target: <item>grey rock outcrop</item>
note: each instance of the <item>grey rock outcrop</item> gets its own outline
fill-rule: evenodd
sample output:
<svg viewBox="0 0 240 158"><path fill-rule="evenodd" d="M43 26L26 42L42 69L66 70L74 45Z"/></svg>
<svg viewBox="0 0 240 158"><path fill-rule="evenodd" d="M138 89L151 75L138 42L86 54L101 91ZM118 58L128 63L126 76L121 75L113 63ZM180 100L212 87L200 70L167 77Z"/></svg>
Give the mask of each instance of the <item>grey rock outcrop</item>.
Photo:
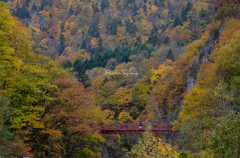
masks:
<svg viewBox="0 0 240 158"><path fill-rule="evenodd" d="M217 44L218 44L220 39L219 38L221 35L224 29L223 24L220 28L213 33L211 34L206 43L204 47L199 53L195 60L193 62L188 73L187 82L187 86L186 90L187 92L191 90L197 82L198 74L198 72L202 64L207 63L205 62L210 61L209 59L209 55L213 52L215 51L216 45Z"/></svg>

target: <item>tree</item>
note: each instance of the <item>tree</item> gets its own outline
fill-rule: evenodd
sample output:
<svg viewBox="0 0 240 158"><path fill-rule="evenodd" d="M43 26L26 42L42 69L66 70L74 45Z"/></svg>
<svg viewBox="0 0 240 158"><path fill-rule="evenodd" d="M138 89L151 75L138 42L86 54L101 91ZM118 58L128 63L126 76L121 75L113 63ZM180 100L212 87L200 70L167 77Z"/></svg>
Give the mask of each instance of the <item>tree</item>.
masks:
<svg viewBox="0 0 240 158"><path fill-rule="evenodd" d="M133 119L128 112L124 111L120 112L120 113L118 117L118 121L119 123L123 123L132 122L133 120Z"/></svg>
<svg viewBox="0 0 240 158"><path fill-rule="evenodd" d="M174 20L173 25L175 27L179 25L182 25L182 23L178 15Z"/></svg>
<svg viewBox="0 0 240 158"><path fill-rule="evenodd" d="M43 133L39 136L38 136L40 144L36 144L35 148L37 153L36 152L35 156L41 155L41 152L51 153L50 155L54 157L62 156L63 157L75 157L79 155L86 157L91 156L95 156L99 155L100 149L96 146L98 142L102 142L103 138L98 134L96 128L99 121L105 116L93 104L94 96L87 92L82 85L72 78L66 78L64 79L57 79L54 83L57 87L55 93L56 97L52 107L48 111L43 118L43 120L46 124L45 128L39 133Z"/></svg>
<svg viewBox="0 0 240 158"><path fill-rule="evenodd" d="M187 11L186 6L184 6L182 7L181 16L183 21L186 21L187 19Z"/></svg>
<svg viewBox="0 0 240 158"><path fill-rule="evenodd" d="M151 31L153 27L151 22L147 21L146 15L145 14L142 8L137 11L137 15L134 18L136 27L138 30L140 34L146 35L150 35Z"/></svg>
<svg viewBox="0 0 240 158"><path fill-rule="evenodd" d="M98 21L95 20L91 25L89 28L88 32L90 36L98 38L99 36L99 30L98 25Z"/></svg>
<svg viewBox="0 0 240 158"><path fill-rule="evenodd" d="M55 38L57 33L58 33L57 27L54 25L50 27L49 32L48 34L50 38Z"/></svg>
<svg viewBox="0 0 240 158"><path fill-rule="evenodd" d="M206 12L202 7L199 14L200 18L205 19L206 17Z"/></svg>
<svg viewBox="0 0 240 158"><path fill-rule="evenodd" d="M101 8L102 12L110 6L110 2L107 0L102 0L101 4Z"/></svg>
<svg viewBox="0 0 240 158"><path fill-rule="evenodd" d="M121 87L119 88L118 88L116 92L113 97L114 97L115 103L117 106L117 108L116 106L117 110L126 109L127 105L128 107L131 101L132 103L132 91L134 90L129 87Z"/></svg>
<svg viewBox="0 0 240 158"><path fill-rule="evenodd" d="M110 32L112 35L116 35L117 33L117 27L118 19L114 18L110 26Z"/></svg>
<svg viewBox="0 0 240 158"><path fill-rule="evenodd" d="M131 23L132 19L130 20L128 19L126 22L126 31L131 34L134 34L137 30L137 29L134 23L132 21Z"/></svg>
<svg viewBox="0 0 240 158"><path fill-rule="evenodd" d="M71 4L69 11L69 15L73 15L74 13L73 6Z"/></svg>
<svg viewBox="0 0 240 158"><path fill-rule="evenodd" d="M166 58L172 61L176 61L175 60L173 53L171 49L170 48L167 54Z"/></svg>
<svg viewBox="0 0 240 158"><path fill-rule="evenodd" d="M13 135L7 128L6 123L7 119L9 116L10 111L9 110L10 99L9 99L6 97L2 97L2 95L0 95L0 156L2 157L6 157L10 155L9 150L7 150L7 147L10 142L10 140L13 136Z"/></svg>
<svg viewBox="0 0 240 158"><path fill-rule="evenodd" d="M152 127L148 127L148 130L143 134L143 138L139 140L137 144L132 147L131 150L128 154L130 157L143 158L141 157L148 158L157 158L162 157L175 158L179 157L180 154L169 144L167 144L165 140L160 138L155 137L152 133L148 132L151 128Z"/></svg>
<svg viewBox="0 0 240 158"><path fill-rule="evenodd" d="M182 7L181 16L183 21L186 21L187 19L187 15L189 11L190 11L192 7L192 4L189 0L187 4L188 5L186 5Z"/></svg>
<svg viewBox="0 0 240 158"><path fill-rule="evenodd" d="M210 149L210 151L214 151L216 157L238 157L240 153L240 149L239 147L240 141L239 136L240 138L240 129L239 125L240 121L240 114L234 111L233 111L227 115L217 119L215 127L213 129L208 137L208 146Z"/></svg>
<svg viewBox="0 0 240 158"><path fill-rule="evenodd" d="M189 12L190 11L192 7L192 4L189 0L186 7L186 11Z"/></svg>
<svg viewBox="0 0 240 158"><path fill-rule="evenodd" d="M30 18L30 14L27 8L26 4L25 2L22 6L22 8L20 8L19 0L17 1L16 10L17 8L16 15L17 16L21 19Z"/></svg>
<svg viewBox="0 0 240 158"><path fill-rule="evenodd" d="M108 70L114 70L114 68L118 65L118 61L116 59L112 58L110 59L109 59L107 63L105 68Z"/></svg>
<svg viewBox="0 0 240 158"><path fill-rule="evenodd" d="M234 7L238 8L236 7L239 6L239 1L237 0L230 0L232 1L225 0L217 0L217 4L219 8L217 13L216 16L217 18L222 19L223 19L232 14L233 14L234 10L236 13L236 10L232 8L236 8Z"/></svg>
<svg viewBox="0 0 240 158"><path fill-rule="evenodd" d="M147 77L149 76L143 76L142 79L138 79L135 85L135 87L133 93L133 103L139 110L143 110L145 108L146 104L146 100L149 99L150 95L149 96L152 86L150 78Z"/></svg>
<svg viewBox="0 0 240 158"><path fill-rule="evenodd" d="M40 10L43 10L45 6L46 6L50 3L46 0L41 0L41 6Z"/></svg>

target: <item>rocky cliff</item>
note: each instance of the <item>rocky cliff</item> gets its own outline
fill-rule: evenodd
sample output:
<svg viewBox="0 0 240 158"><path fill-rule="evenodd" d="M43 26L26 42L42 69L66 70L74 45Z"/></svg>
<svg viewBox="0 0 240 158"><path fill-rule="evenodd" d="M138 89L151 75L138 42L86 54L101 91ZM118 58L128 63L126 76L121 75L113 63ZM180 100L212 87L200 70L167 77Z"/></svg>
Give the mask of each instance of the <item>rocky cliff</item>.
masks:
<svg viewBox="0 0 240 158"><path fill-rule="evenodd" d="M212 31L204 47L199 53L196 58L193 62L188 73L187 81L187 85L186 92L190 91L194 86L196 83L197 85L198 72L201 66L202 65L208 61L210 61L209 56L210 54L216 50L216 46L219 42L220 39L219 38L221 35L224 29L224 24L222 24L219 28Z"/></svg>

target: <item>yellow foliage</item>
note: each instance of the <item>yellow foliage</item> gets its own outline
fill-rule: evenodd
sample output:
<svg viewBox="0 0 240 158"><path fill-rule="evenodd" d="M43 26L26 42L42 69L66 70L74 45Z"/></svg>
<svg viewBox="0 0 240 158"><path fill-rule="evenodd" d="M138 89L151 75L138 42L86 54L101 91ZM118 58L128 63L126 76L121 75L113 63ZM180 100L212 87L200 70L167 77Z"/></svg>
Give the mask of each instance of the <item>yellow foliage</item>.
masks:
<svg viewBox="0 0 240 158"><path fill-rule="evenodd" d="M170 144L167 144L165 140L154 136L153 134L147 132L143 134L143 138L138 141L138 144L134 145L129 154L134 157L137 158L166 158L164 157L171 158L178 158L180 155L180 153L173 148Z"/></svg>
<svg viewBox="0 0 240 158"><path fill-rule="evenodd" d="M123 42L125 40L126 36L126 27L122 26L124 27L119 27L118 25L117 30L117 35L120 41Z"/></svg>
<svg viewBox="0 0 240 158"><path fill-rule="evenodd" d="M124 111L123 111L119 114L118 118L118 122L121 123L126 123L130 121L133 121L133 119L128 112Z"/></svg>
<svg viewBox="0 0 240 158"><path fill-rule="evenodd" d="M155 70L152 70L153 76L152 74L151 81L152 83L156 83L156 82L165 78L169 75L169 72L170 74L173 68L172 66L172 62L171 60L167 60L165 63L159 66L159 69Z"/></svg>
<svg viewBox="0 0 240 158"><path fill-rule="evenodd" d="M220 45L224 45L226 44L228 40L230 40L236 31L239 30L240 22L240 20L238 19L231 19L226 25L224 28L224 32L222 34L220 38Z"/></svg>
<svg viewBox="0 0 240 158"><path fill-rule="evenodd" d="M39 14L42 14L40 15L48 19L50 14L50 13L44 10L42 11L39 12Z"/></svg>
<svg viewBox="0 0 240 158"><path fill-rule="evenodd" d="M169 10L167 9L163 10L162 13L163 17L167 17L169 12Z"/></svg>
<svg viewBox="0 0 240 158"><path fill-rule="evenodd" d="M111 124L114 123L114 118L115 112L110 110L105 110L103 111L105 116L107 120L107 123Z"/></svg>
<svg viewBox="0 0 240 158"><path fill-rule="evenodd" d="M151 13L156 13L158 11L158 7L156 5L152 5L151 8Z"/></svg>
<svg viewBox="0 0 240 158"><path fill-rule="evenodd" d="M49 47L46 45L47 39L43 39L40 43L42 47L47 49Z"/></svg>
<svg viewBox="0 0 240 158"><path fill-rule="evenodd" d="M104 77L101 76L97 78L92 82L92 86L97 89L99 89L102 84L104 80Z"/></svg>
<svg viewBox="0 0 240 158"><path fill-rule="evenodd" d="M180 35L180 41L185 41L183 42L190 41L192 36L191 34L191 31L189 30L184 30Z"/></svg>
<svg viewBox="0 0 240 158"><path fill-rule="evenodd" d="M41 31L40 29L40 25L38 24L33 24L35 25L30 25L30 28L38 35L40 35Z"/></svg>
<svg viewBox="0 0 240 158"><path fill-rule="evenodd" d="M189 119L197 118L201 118L208 114L210 118L212 112L213 115L213 113L211 107L213 104L213 103L210 97L211 95L210 91L206 90L208 89L202 89L198 87L200 86L195 86L189 93L185 98L182 108L182 110L179 115L182 121L191 120Z"/></svg>
<svg viewBox="0 0 240 158"><path fill-rule="evenodd" d="M92 47L95 48L98 46L98 39L97 38L93 38L93 40L92 38L90 42Z"/></svg>
<svg viewBox="0 0 240 158"><path fill-rule="evenodd" d="M120 87L116 92L113 97L118 107L117 106L118 110L119 110L127 106L128 106L129 103L133 100L132 95L132 91L134 90L128 87Z"/></svg>
<svg viewBox="0 0 240 158"><path fill-rule="evenodd" d="M145 42L147 42L148 38L147 36L141 36L141 41L144 45Z"/></svg>
<svg viewBox="0 0 240 158"><path fill-rule="evenodd" d="M207 10L208 8L208 4L204 2L198 1L200 2L195 3L193 7L197 10L197 14L198 12L199 14L202 9L204 10Z"/></svg>
<svg viewBox="0 0 240 158"><path fill-rule="evenodd" d="M146 16L144 13L143 9L142 8L140 9L137 11L137 15L134 17L136 26L140 34L146 35L150 35L150 33L153 27L151 22L147 21Z"/></svg>

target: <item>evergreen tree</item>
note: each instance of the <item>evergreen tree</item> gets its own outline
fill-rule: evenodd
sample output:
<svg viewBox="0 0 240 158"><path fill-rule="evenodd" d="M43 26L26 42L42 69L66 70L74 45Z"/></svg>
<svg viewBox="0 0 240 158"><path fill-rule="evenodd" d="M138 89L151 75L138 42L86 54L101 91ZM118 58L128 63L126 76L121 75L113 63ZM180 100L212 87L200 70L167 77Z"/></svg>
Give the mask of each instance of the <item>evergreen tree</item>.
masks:
<svg viewBox="0 0 240 158"><path fill-rule="evenodd" d="M48 4L48 0L41 0L41 8L39 9L43 10L45 6L49 5Z"/></svg>
<svg viewBox="0 0 240 158"><path fill-rule="evenodd" d="M117 25L118 21L115 17L115 20L114 18L110 26L110 32L112 35L116 35L117 33Z"/></svg>
<svg viewBox="0 0 240 158"><path fill-rule="evenodd" d="M154 25L149 38L148 41L148 43L150 43L154 46L160 43L160 39L159 38L160 36L158 32L158 28Z"/></svg>
<svg viewBox="0 0 240 158"><path fill-rule="evenodd" d="M72 6L71 4L69 11L69 15L73 15L74 13L74 11Z"/></svg>
<svg viewBox="0 0 240 158"><path fill-rule="evenodd" d="M102 43L102 39L100 35L99 42L99 47L102 48L103 47Z"/></svg>
<svg viewBox="0 0 240 158"><path fill-rule="evenodd" d="M179 25L182 25L182 23L179 17L177 16L174 21L173 27L174 26L175 27Z"/></svg>
<svg viewBox="0 0 240 158"><path fill-rule="evenodd" d="M25 3L23 5L21 9L20 7L19 0L17 1L16 10L16 14L15 15L21 19L30 18L30 14Z"/></svg>
<svg viewBox="0 0 240 158"><path fill-rule="evenodd" d="M26 4L23 4L23 5L21 9L21 14L18 16L22 19L27 18L30 18L30 14L26 6Z"/></svg>
<svg viewBox="0 0 240 158"><path fill-rule="evenodd" d="M187 10L186 6L183 6L181 14L182 20L185 21L187 20Z"/></svg>
<svg viewBox="0 0 240 158"><path fill-rule="evenodd" d="M107 0L102 0L101 7L102 11L103 11L110 6L110 2Z"/></svg>
<svg viewBox="0 0 240 158"><path fill-rule="evenodd" d="M187 5L183 6L181 13L182 20L185 21L187 20L187 16L189 11L191 10L192 6L193 5L189 2L188 1Z"/></svg>
<svg viewBox="0 0 240 158"><path fill-rule="evenodd" d="M175 60L173 53L171 49L170 48L167 54L166 58L172 61L176 61Z"/></svg>
<svg viewBox="0 0 240 158"><path fill-rule="evenodd" d="M134 23L131 23L128 19L126 22L126 31L131 34L134 34L137 30L136 25L135 27Z"/></svg>
<svg viewBox="0 0 240 158"><path fill-rule="evenodd" d="M17 0L16 8L16 12L15 16L19 16L21 12L21 9L19 4L19 0Z"/></svg>
<svg viewBox="0 0 240 158"><path fill-rule="evenodd" d="M65 48L65 43L63 34L61 34L60 39L60 43L59 54L60 56L63 52Z"/></svg>
<svg viewBox="0 0 240 158"><path fill-rule="evenodd" d="M144 12L147 12L147 7L145 3L143 7Z"/></svg>
<svg viewBox="0 0 240 158"><path fill-rule="evenodd" d="M38 8L37 7L35 4L36 3L34 3L31 8L31 10L32 12L37 11Z"/></svg>
<svg viewBox="0 0 240 158"><path fill-rule="evenodd" d="M201 9L199 14L200 18L204 19L206 16L206 12L203 8Z"/></svg>
<svg viewBox="0 0 240 158"><path fill-rule="evenodd" d="M94 13L99 12L98 3L96 2L95 4L94 1L92 4L92 8L94 12Z"/></svg>
<svg viewBox="0 0 240 158"><path fill-rule="evenodd" d="M26 6L29 7L29 5L31 1L32 0L26 0Z"/></svg>
<svg viewBox="0 0 240 158"><path fill-rule="evenodd" d="M88 33L90 36L98 38L99 36L98 22L96 19L89 28Z"/></svg>
<svg viewBox="0 0 240 158"><path fill-rule="evenodd" d="M73 66L72 62L68 60L66 62L62 63L63 67L66 68L72 68Z"/></svg>
<svg viewBox="0 0 240 158"><path fill-rule="evenodd" d="M186 11L189 12L190 11L192 7L192 3L188 1L186 8Z"/></svg>

